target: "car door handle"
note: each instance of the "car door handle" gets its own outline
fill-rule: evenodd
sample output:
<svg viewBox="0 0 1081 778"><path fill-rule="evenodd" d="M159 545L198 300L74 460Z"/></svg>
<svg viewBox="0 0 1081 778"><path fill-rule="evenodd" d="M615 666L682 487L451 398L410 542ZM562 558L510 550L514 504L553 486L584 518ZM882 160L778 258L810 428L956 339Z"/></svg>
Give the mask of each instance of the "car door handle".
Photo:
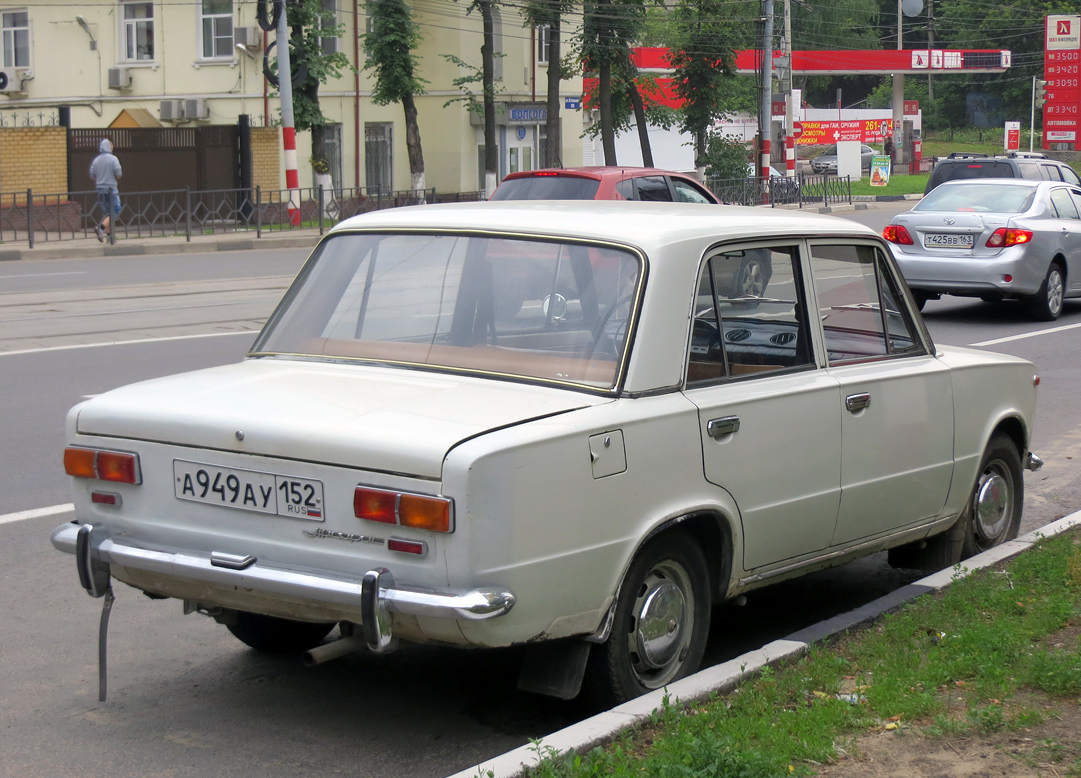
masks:
<svg viewBox="0 0 1081 778"><path fill-rule="evenodd" d="M850 394L846 399L845 404L848 411L853 412L869 407L871 401L871 397L869 393Z"/></svg>
<svg viewBox="0 0 1081 778"><path fill-rule="evenodd" d="M707 423L707 432L710 437L717 438L734 433L740 428L740 420L738 416L728 416L710 420Z"/></svg>

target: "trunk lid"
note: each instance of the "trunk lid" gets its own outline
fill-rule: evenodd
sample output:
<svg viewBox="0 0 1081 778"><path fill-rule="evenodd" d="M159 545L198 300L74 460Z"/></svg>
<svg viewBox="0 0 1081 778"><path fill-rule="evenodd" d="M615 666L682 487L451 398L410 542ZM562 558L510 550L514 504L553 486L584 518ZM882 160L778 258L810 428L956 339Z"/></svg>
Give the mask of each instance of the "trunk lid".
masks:
<svg viewBox="0 0 1081 778"><path fill-rule="evenodd" d="M241 363L141 382L96 397L79 407L76 430L81 434L125 438L315 462L438 479L446 452L459 442L494 429L610 401L585 393L476 377L448 375L368 365L325 363L278 359L250 359Z"/></svg>

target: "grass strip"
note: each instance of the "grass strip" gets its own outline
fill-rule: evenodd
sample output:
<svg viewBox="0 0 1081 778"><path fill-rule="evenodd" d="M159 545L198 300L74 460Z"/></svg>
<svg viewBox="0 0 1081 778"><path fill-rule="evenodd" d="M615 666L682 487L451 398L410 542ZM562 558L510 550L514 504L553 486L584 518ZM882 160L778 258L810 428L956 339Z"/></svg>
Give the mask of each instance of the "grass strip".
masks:
<svg viewBox="0 0 1081 778"><path fill-rule="evenodd" d="M1044 642L1049 635L1081 621L1081 538L1076 530L1045 541L1005 565L960 578L941 593L921 598L864 630L813 648L806 656L779 669L768 668L729 694L683 708L669 702L656 712L648 724L586 754L557 754L536 746L546 760L527 772L532 778L577 778L581 776L657 776L661 778L758 778L815 774L815 766L836 760L839 748L861 734L883 729L911 728L928 738L993 732L1032 725L1048 714L1043 705L1026 703L1029 692L1074 705L1081 690L1081 646L1049 647Z"/></svg>

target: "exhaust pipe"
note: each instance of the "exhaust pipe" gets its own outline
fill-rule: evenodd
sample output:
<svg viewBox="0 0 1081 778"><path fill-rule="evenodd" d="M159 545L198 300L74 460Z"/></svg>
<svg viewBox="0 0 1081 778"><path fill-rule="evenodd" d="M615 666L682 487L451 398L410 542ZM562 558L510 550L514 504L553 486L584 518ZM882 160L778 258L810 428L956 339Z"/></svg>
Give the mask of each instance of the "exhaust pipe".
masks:
<svg viewBox="0 0 1081 778"><path fill-rule="evenodd" d="M305 666L311 667L366 649L367 644L363 635L352 635L335 641L318 646L307 651L302 654L302 661Z"/></svg>

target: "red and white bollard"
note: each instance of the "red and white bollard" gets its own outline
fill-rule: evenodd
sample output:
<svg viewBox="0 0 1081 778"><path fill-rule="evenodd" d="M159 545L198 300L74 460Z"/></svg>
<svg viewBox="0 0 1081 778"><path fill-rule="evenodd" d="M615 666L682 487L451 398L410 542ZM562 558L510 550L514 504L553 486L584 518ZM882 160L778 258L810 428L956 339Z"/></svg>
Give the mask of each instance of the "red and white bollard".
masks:
<svg viewBox="0 0 1081 778"><path fill-rule="evenodd" d="M299 182L295 128L288 126L283 128L283 145L285 168L286 187L289 192L288 212L291 225L295 227L301 226L301 212L299 199Z"/></svg>
<svg viewBox="0 0 1081 778"><path fill-rule="evenodd" d="M791 178L796 178L795 153L795 137L790 135L786 137L786 177Z"/></svg>
<svg viewBox="0 0 1081 778"><path fill-rule="evenodd" d="M771 176L770 166L771 158L771 143L770 139L766 138L762 140L761 163L761 175L765 185L762 190L762 201L765 205L769 203L769 187Z"/></svg>

